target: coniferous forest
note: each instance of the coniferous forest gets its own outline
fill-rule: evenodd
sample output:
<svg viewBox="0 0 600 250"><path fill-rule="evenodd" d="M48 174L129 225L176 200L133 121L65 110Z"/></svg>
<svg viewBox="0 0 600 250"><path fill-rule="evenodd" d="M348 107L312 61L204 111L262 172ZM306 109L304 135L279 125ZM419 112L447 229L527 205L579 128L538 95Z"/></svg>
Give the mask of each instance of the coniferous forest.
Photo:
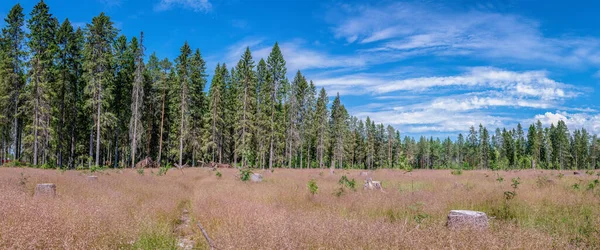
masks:
<svg viewBox="0 0 600 250"><path fill-rule="evenodd" d="M536 123L523 127L490 130L480 125L455 138L407 137L390 125L379 124L369 118L362 120L349 114L337 95L319 89L300 72L288 72L284 58L276 42L267 58L254 58L248 47L236 65L218 64L215 69L208 69L199 49L187 43L182 44L177 58L159 58L144 46L144 34L129 38L121 35L110 18L102 13L92 19L84 28L74 28L67 18L61 22L52 15L48 5L40 1L25 20L24 9L17 3L5 18L0 40L0 140L1 154L4 164L23 164L47 168L130 167L148 157L162 165L172 164L198 166L211 162L258 168L423 168L505 169L511 168L576 169L599 169L600 140L583 129L570 130L563 121L553 124Z"/></svg>

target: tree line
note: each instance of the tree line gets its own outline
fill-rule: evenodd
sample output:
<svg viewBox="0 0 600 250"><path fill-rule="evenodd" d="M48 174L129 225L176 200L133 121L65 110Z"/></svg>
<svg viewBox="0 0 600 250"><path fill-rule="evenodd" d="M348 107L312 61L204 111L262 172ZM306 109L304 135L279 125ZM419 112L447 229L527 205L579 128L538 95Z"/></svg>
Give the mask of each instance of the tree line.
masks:
<svg viewBox="0 0 600 250"><path fill-rule="evenodd" d="M146 59L143 35L129 39L118 31L109 17L102 12L83 28L75 29L67 18L61 23L51 14L47 4L40 0L26 20L19 3L9 11L0 38L0 142L2 159L14 159L36 166L68 168L99 166L132 167L140 160L150 158L161 164L198 165L209 162L228 163L236 166L262 168L286 167L291 168L452 168L545 168L549 169L598 168L599 139L582 128L570 133L563 120L544 128L539 121L528 128L526 136L520 123L515 129L496 129L493 134L483 126L471 127L466 137L459 133L457 140L421 137L417 140L408 136L401 138L400 132L388 125L378 124L367 117L364 121L349 114L337 93L332 102L324 88L319 89L299 71L289 81L285 60L276 42L269 56L256 62L247 47L236 66L217 64L209 85L206 64L199 49L192 49L186 41L174 61L158 58L154 52Z"/></svg>

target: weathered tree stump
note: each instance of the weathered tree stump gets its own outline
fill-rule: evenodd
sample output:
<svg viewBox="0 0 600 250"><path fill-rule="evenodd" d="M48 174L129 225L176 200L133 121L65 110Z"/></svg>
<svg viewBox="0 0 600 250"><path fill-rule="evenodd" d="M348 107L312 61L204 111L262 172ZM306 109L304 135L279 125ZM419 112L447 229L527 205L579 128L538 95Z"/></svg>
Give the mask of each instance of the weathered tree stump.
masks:
<svg viewBox="0 0 600 250"><path fill-rule="evenodd" d="M365 172L361 172L360 171L359 176L368 176L369 174L369 172L363 171Z"/></svg>
<svg viewBox="0 0 600 250"><path fill-rule="evenodd" d="M363 187L363 189L374 190L382 190L382 186L380 181L373 181L372 178L367 178Z"/></svg>
<svg viewBox="0 0 600 250"><path fill-rule="evenodd" d="M253 182L262 182L263 178L264 177L260 174L255 173L251 174L250 179Z"/></svg>
<svg viewBox="0 0 600 250"><path fill-rule="evenodd" d="M96 176L87 176L87 180L90 181L97 181L98 179L98 177Z"/></svg>
<svg viewBox="0 0 600 250"><path fill-rule="evenodd" d="M56 196L56 185L52 183L44 183L42 184L37 184L34 194L35 197L52 197L52 198Z"/></svg>
<svg viewBox="0 0 600 250"><path fill-rule="evenodd" d="M489 221L487 215L483 212L467 210L451 210L448 216L447 224L448 228L453 229L463 229L467 228L476 229L486 229L489 225Z"/></svg>

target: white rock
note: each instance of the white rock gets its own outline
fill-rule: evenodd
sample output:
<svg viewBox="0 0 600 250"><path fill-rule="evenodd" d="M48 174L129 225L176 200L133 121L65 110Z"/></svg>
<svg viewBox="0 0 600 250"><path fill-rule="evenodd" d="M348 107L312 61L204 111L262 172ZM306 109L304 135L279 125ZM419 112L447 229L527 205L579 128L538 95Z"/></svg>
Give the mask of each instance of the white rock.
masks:
<svg viewBox="0 0 600 250"><path fill-rule="evenodd" d="M45 183L41 184L37 184L34 195L36 197L55 197L56 195L56 185L52 183Z"/></svg>
<svg viewBox="0 0 600 250"><path fill-rule="evenodd" d="M460 229L467 228L484 229L489 226L489 220L486 214L482 212L477 211L465 210L451 210L448 216L447 226L452 229Z"/></svg>
<svg viewBox="0 0 600 250"><path fill-rule="evenodd" d="M263 178L264 177L260 174L254 173L250 176L251 181L254 182L262 182Z"/></svg>

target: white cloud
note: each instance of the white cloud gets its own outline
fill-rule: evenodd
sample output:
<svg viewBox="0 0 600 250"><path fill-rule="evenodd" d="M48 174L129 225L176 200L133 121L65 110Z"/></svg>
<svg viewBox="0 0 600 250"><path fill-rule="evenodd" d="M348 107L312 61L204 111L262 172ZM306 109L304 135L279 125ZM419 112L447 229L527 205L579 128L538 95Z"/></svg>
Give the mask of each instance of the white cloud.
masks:
<svg viewBox="0 0 600 250"><path fill-rule="evenodd" d="M528 71L520 72L510 71L487 67L478 67L469 69L466 73L454 76L430 77L422 77L403 79L396 79L392 76L383 76L380 74L357 74L328 78L324 77L315 79L315 85L352 90L352 91L345 94L354 94L358 95L367 93L376 94L376 95L398 91L426 91L436 88L461 89L465 90L472 89L496 89L515 96L530 98L539 98L545 100L558 100L577 96L578 92L575 86L566 84L550 79L545 71Z"/></svg>
<svg viewBox="0 0 600 250"><path fill-rule="evenodd" d="M600 60L600 40L595 38L581 37L550 37L543 34L537 22L515 15L476 11L459 11L420 3L391 3L393 4L343 6L342 13L335 18L333 30L335 37L344 39L349 43L358 43L364 46L371 46L370 50L388 54L406 53L408 51L440 56L475 56L482 58L510 60L514 62L557 64L571 67L581 65L599 64Z"/></svg>
<svg viewBox="0 0 600 250"><path fill-rule="evenodd" d="M367 65L367 59L357 56L338 56L325 53L304 47L305 42L297 40L288 42L278 43L285 60L288 73L294 73L298 70L313 69L320 69L351 68L361 67ZM263 38L247 38L230 46L226 53L226 61L228 65L233 66L237 64L246 47L250 47L254 60L257 62L262 58L266 60L271 52L273 44L265 43Z"/></svg>
<svg viewBox="0 0 600 250"><path fill-rule="evenodd" d="M191 10L195 12L209 12L212 8L212 4L207 0L160 0L160 2L155 5L154 8L155 11L164 11L169 10L175 7L179 7Z"/></svg>
<svg viewBox="0 0 600 250"><path fill-rule="evenodd" d="M532 119L527 120L526 122L529 123L537 122L539 119L543 124L548 125L552 124L556 125L560 120L564 121L571 132L575 129L585 128L589 133L596 134L600 134L600 115L596 113L570 113L563 111L558 111L554 112L546 112L546 113L537 115Z"/></svg>

